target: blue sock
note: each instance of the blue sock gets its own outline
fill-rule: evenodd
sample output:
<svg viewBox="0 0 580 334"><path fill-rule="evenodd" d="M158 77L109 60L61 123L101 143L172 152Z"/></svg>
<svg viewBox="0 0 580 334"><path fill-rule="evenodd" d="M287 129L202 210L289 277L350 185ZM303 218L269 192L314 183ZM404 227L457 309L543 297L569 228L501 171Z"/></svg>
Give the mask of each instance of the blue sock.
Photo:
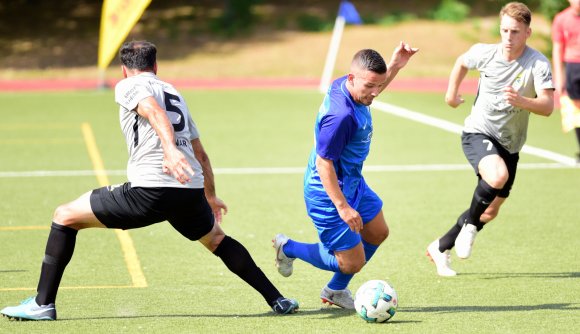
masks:
<svg viewBox="0 0 580 334"><path fill-rule="evenodd" d="M331 279L327 285L329 289L336 290L342 290L346 288L351 280L355 274L344 274L340 272L336 272ZM365 259L367 263L377 250L379 246L368 243L362 239L363 246L365 253Z"/></svg>
<svg viewBox="0 0 580 334"><path fill-rule="evenodd" d="M332 252L324 247L321 243L310 244L298 242L289 239L283 248L283 252L290 258L298 258L320 269L336 272L340 271L336 258Z"/></svg>

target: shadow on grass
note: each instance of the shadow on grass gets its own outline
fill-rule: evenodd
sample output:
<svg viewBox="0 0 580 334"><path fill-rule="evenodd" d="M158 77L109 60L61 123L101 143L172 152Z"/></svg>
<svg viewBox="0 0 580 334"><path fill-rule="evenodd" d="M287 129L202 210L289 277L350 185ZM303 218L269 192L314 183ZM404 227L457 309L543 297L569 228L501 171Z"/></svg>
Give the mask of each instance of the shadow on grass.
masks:
<svg viewBox="0 0 580 334"><path fill-rule="evenodd" d="M27 270L0 270L0 274L5 273L10 273L23 272L27 272Z"/></svg>
<svg viewBox="0 0 580 334"><path fill-rule="evenodd" d="M419 307L400 307L399 312L420 313L450 313L473 312L505 312L518 311L516 312L525 311L550 310L579 311L580 309L577 303L555 303L551 304L527 305L499 306L441 306Z"/></svg>
<svg viewBox="0 0 580 334"><path fill-rule="evenodd" d="M326 320L329 319L336 319L344 317L355 316L355 311L336 308L306 309L301 308L297 313L283 316L269 312L253 314L171 314L149 315L105 316L101 317L66 318L59 318L59 322L66 321L107 320L112 320L116 319L120 320L133 319L137 319L158 318L162 319L183 318L263 318L265 317L285 319L305 316L310 317L320 316L318 318ZM400 324L407 323L417 323L421 321L403 321L391 320L386 323L396 323Z"/></svg>
<svg viewBox="0 0 580 334"><path fill-rule="evenodd" d="M518 278L526 277L531 278L580 278L580 272L561 272L559 273L555 272L550 273L461 273L460 276L476 276L483 279L495 279Z"/></svg>
<svg viewBox="0 0 580 334"><path fill-rule="evenodd" d="M95 320L124 319L157 318L247 318L280 317L284 318L289 317L314 316L319 315L325 319L329 319L345 317L354 315L356 311L336 308L310 309L301 308L297 313L286 315L279 315L272 312L268 312L252 314L167 314L145 315L127 315L81 318L59 318L59 321Z"/></svg>

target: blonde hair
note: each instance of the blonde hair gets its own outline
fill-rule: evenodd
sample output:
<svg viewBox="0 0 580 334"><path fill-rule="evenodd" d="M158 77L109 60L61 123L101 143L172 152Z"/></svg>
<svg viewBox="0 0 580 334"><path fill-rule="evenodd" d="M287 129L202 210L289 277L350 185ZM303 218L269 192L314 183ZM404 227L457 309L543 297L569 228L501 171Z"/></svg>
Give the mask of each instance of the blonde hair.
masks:
<svg viewBox="0 0 580 334"><path fill-rule="evenodd" d="M517 21L526 24L528 27L531 23L531 12L529 8L525 4L518 2L510 2L502 7L499 14L500 19L505 15L509 16Z"/></svg>

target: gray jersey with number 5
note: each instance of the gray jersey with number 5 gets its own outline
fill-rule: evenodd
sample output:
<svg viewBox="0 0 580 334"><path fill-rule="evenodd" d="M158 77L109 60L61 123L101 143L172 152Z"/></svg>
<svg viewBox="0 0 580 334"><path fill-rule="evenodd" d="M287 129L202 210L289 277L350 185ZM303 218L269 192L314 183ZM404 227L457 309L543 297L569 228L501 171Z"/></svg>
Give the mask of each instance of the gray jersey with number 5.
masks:
<svg viewBox="0 0 580 334"><path fill-rule="evenodd" d="M179 92L171 85L159 79L154 73L145 72L138 75L129 77L119 82L115 88L115 100L120 106L119 114L121 127L126 139L129 155L127 170L128 180L133 187L167 187L190 188L203 188L203 177L200 164L195 158L190 140L200 137L198 131L191 117L185 101ZM173 126L177 148L183 153L195 172L188 184L182 185L173 176L165 174L162 169L163 151L160 139L150 124L148 120L138 115L136 109L139 102L150 96L154 97L161 108L165 109L168 117Z"/></svg>
<svg viewBox="0 0 580 334"><path fill-rule="evenodd" d="M470 133L482 133L494 138L511 153L516 153L520 151L526 141L529 115L528 111L512 106L505 101L503 89L511 85L521 96L535 98L543 89L553 89L550 63L546 57L534 49L527 47L519 58L513 61L508 61L503 58L501 44L474 44L463 56L464 65L470 69L477 69L480 73L478 93L470 115L466 118L464 131Z"/></svg>

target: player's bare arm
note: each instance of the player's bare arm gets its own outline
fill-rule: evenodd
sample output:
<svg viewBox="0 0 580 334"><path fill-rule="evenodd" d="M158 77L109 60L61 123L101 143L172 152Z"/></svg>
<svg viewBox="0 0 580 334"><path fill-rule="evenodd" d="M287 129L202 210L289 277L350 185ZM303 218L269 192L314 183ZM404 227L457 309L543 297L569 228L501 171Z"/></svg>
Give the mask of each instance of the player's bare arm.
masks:
<svg viewBox="0 0 580 334"><path fill-rule="evenodd" d="M219 223L222 221L222 214L227 214L227 206L223 201L216 196L215 187L214 176L209 157L206 152L199 138L190 141L196 158L200 163L204 177L204 191L206 198L212 209L216 222Z"/></svg>
<svg viewBox="0 0 580 334"><path fill-rule="evenodd" d="M509 86L504 89L504 97L506 101L511 105L531 112L543 116L550 116L553 110L554 106L554 90L550 89L544 89L539 92L537 98L530 98L521 96L513 87Z"/></svg>
<svg viewBox="0 0 580 334"><path fill-rule="evenodd" d="M465 101L459 93L459 87L468 72L468 68L464 65L463 60L463 56L459 56L456 61L450 75L447 91L445 97L445 102L450 106L454 108L465 102Z"/></svg>
<svg viewBox="0 0 580 334"><path fill-rule="evenodd" d="M176 178L180 183L185 184L191 180L189 175L193 175L194 173L192 168L181 151L179 151L175 144L175 138L172 125L169 120L164 109L161 108L153 97L148 97L139 102L137 109L139 115L147 119L159 137L164 151L163 171L168 174Z"/></svg>
<svg viewBox="0 0 580 334"><path fill-rule="evenodd" d="M387 78L385 82L382 87L381 92L385 89L396 76L398 74L399 70L406 66L406 65L412 56L420 50L412 47L407 43L401 41L398 45L393 52L392 56L388 65L387 66Z"/></svg>
<svg viewBox="0 0 580 334"><path fill-rule="evenodd" d="M359 213L349 205L340 188L338 183L338 179L334 167L333 161L317 156L316 161L316 167L320 176L324 188L329 197L337 209L340 216L343 221L348 224L351 230L359 234L363 227L362 219Z"/></svg>
<svg viewBox="0 0 580 334"><path fill-rule="evenodd" d="M555 87L557 92L559 96L566 94L565 69L563 64L564 46L563 44L555 41L553 43L552 49L553 71L553 75Z"/></svg>

